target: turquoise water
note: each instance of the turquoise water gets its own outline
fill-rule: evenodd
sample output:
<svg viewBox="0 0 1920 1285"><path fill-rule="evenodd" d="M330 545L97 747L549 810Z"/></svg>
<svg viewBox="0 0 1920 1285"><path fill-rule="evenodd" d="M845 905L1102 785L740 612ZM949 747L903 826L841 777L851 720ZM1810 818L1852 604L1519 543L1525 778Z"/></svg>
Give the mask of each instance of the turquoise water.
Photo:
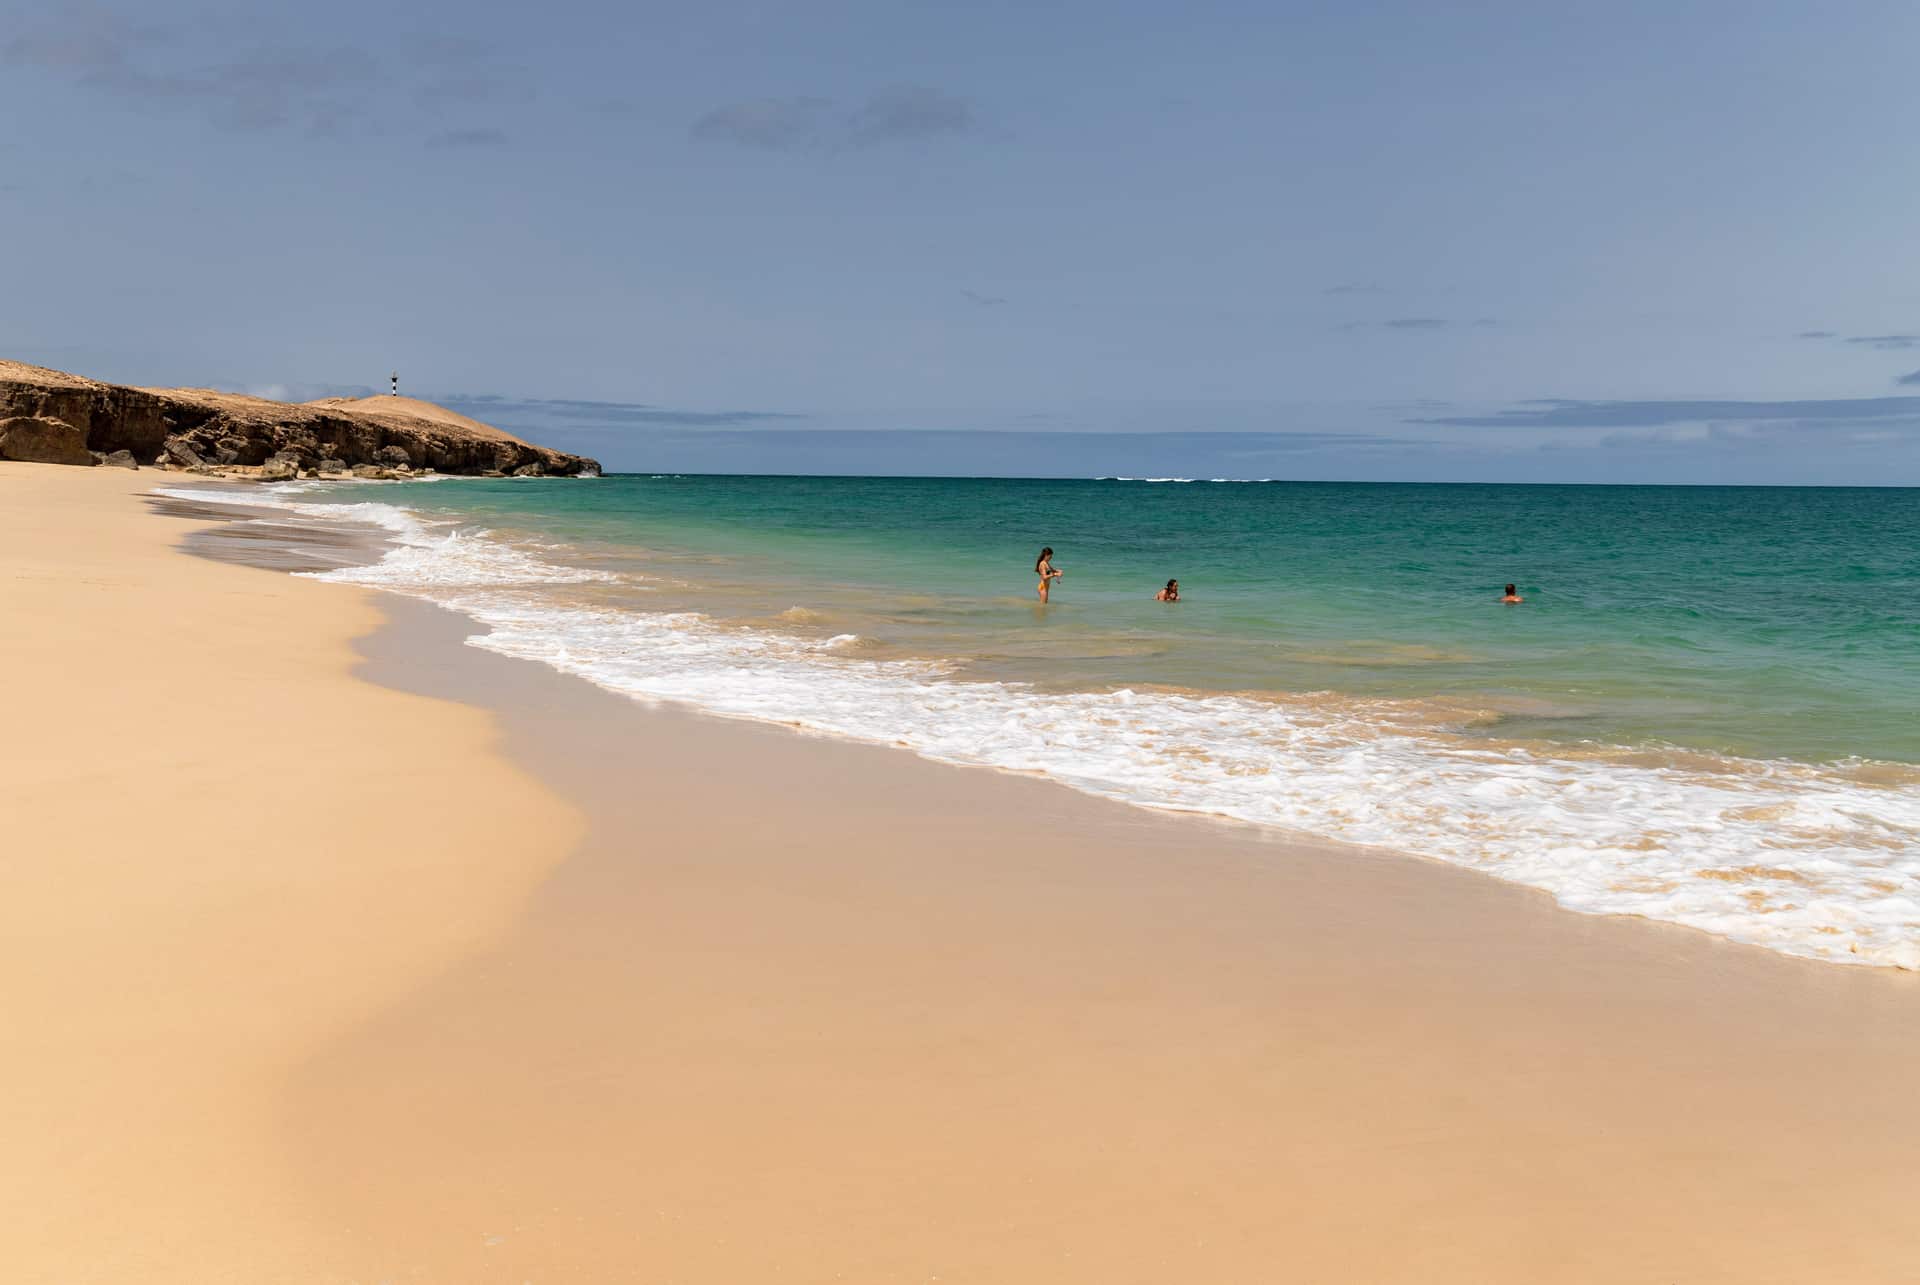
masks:
<svg viewBox="0 0 1920 1285"><path fill-rule="evenodd" d="M462 482L406 497L427 511L584 546L615 566L625 546L649 551L639 566L687 582L670 604L756 620L798 605L821 613L812 628L855 633L902 652L966 657L963 674L1026 679L1057 687L1142 683L1209 689L1435 698L1484 708L1488 734L1627 744L1672 744L1762 757L1920 759L1920 490L1128 482L913 479L616 476L582 487ZM1036 611L1032 562L1044 543L1066 571L1046 612ZM1179 577L1184 601L1172 608L1150 600L1167 577ZM1528 600L1518 608L1496 602L1510 579Z"/></svg>
<svg viewBox="0 0 1920 1285"><path fill-rule="evenodd" d="M393 540L380 563L326 576L435 600L475 620L474 644L544 663L625 695L904 748L941 761L1043 774L1085 792L1150 807L1206 812L1325 838L1397 848L1543 889L1572 909L1656 917L1794 954L1920 969L1920 491L638 476L575 481L448 481L432 485L316 484L234 493L234 501L381 525ZM1036 601L1033 561L1044 544L1066 574L1047 606ZM1152 601L1168 577L1182 581L1182 603ZM1497 601L1512 580L1527 602Z"/></svg>

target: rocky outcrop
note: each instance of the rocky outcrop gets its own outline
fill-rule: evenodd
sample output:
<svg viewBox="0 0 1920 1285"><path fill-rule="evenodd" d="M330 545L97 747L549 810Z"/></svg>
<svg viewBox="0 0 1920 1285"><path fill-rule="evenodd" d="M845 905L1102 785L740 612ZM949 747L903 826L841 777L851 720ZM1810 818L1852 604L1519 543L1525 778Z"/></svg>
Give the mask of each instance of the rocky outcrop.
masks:
<svg viewBox="0 0 1920 1285"><path fill-rule="evenodd" d="M297 471L317 471L322 463L337 461L340 468L369 465L386 470L406 468L456 474L509 474L533 465L546 477L598 473L597 461L529 444L501 430L424 403L402 398L337 399L313 404L290 404L201 389L143 389L107 384L66 373L0 360L0 458L91 465L96 455L128 450L135 458L181 469L220 466L262 466L273 456L291 457Z"/></svg>
<svg viewBox="0 0 1920 1285"><path fill-rule="evenodd" d="M179 467L190 469L201 466L205 462L189 442L183 439L173 439L166 443L161 453L154 461L156 465L172 464Z"/></svg>
<svg viewBox="0 0 1920 1285"><path fill-rule="evenodd" d="M93 466L96 462L81 431L59 419L41 415L15 415L8 417L4 407L0 407L0 459L29 462Z"/></svg>

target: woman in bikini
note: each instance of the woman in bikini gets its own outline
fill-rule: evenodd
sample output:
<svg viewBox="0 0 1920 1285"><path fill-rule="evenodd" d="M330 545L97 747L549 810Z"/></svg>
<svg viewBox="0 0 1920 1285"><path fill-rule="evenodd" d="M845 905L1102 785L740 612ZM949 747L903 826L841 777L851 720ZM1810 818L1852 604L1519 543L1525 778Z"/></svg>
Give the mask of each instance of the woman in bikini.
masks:
<svg viewBox="0 0 1920 1285"><path fill-rule="evenodd" d="M1052 563L1053 551L1051 547L1044 547L1035 563L1035 571L1040 577L1037 590L1040 601L1045 603L1049 601L1051 583L1063 575L1062 571L1053 567Z"/></svg>
<svg viewBox="0 0 1920 1285"><path fill-rule="evenodd" d="M1170 579L1163 588L1156 593L1155 600L1161 602L1172 602L1176 603L1180 601L1178 584L1177 579Z"/></svg>

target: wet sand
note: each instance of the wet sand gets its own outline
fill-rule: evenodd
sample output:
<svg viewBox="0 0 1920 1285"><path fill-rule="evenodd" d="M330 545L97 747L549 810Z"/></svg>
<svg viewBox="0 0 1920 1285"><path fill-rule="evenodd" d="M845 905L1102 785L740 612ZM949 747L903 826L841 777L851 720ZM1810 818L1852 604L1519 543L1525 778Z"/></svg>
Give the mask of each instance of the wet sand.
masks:
<svg viewBox="0 0 1920 1285"><path fill-rule="evenodd" d="M1452 867L1103 802L1036 779L935 765L898 752L636 705L538 667L459 645L466 623L438 609L167 553L180 523L129 510L89 548L63 548L62 577L108 579L92 596L10 577L6 664L49 674L26 734L9 735L6 808L37 836L6 914L7 1124L5 1253L28 1279L322 1281L1891 1282L1920 1264L1920 977L1788 959L1676 927L1573 915L1535 894ZM173 692L158 660L205 633L231 680ZM181 776L159 798L138 794L144 761L179 761L192 747L230 770ZM377 764L334 796L382 803L370 828L317 791L344 764ZM301 794L232 788L239 764L305 785ZM0 532L13 548L46 527L8 522L11 469L0 472ZM89 666L63 670L54 655L75 631L97 634ZM116 663L136 671L101 700L78 675ZM408 763L404 804L377 795L398 757ZM304 875L323 852L355 854L349 868ZM122 551L152 545L128 580Z"/></svg>
<svg viewBox="0 0 1920 1285"><path fill-rule="evenodd" d="M1788 959L1672 926L1572 915L1538 895L1447 866L1111 804L1037 780L931 764L897 752L633 704L540 668L452 644L471 627L437 608L402 602L367 647L368 677L497 710L511 751L593 818L588 844L543 888L512 936L306 1067L287 1118L292 1149L311 1158L315 1198L364 1231L368 1274L433 1265L449 1279L989 1281L1894 1281L1918 1263L1920 978ZM365 1164L356 1129L390 1142L377 1171ZM420 1210L448 1237L422 1244Z"/></svg>

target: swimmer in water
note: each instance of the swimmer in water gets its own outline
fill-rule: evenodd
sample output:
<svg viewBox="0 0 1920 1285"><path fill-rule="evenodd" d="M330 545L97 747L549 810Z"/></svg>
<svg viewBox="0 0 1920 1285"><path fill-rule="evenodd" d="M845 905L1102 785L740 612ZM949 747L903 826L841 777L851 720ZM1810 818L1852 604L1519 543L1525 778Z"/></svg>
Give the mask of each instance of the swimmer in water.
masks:
<svg viewBox="0 0 1920 1285"><path fill-rule="evenodd" d="M1052 566L1053 551L1051 547L1044 547L1035 563L1035 571L1040 577L1037 590L1040 601L1044 603L1049 601L1051 583L1062 576L1064 572Z"/></svg>
<svg viewBox="0 0 1920 1285"><path fill-rule="evenodd" d="M1180 602L1177 579L1170 579L1163 588L1155 594L1155 601L1164 602Z"/></svg>
<svg viewBox="0 0 1920 1285"><path fill-rule="evenodd" d="M1505 587L1505 595L1500 601L1504 604L1516 604L1521 603L1525 600L1518 593L1514 584L1509 583Z"/></svg>

